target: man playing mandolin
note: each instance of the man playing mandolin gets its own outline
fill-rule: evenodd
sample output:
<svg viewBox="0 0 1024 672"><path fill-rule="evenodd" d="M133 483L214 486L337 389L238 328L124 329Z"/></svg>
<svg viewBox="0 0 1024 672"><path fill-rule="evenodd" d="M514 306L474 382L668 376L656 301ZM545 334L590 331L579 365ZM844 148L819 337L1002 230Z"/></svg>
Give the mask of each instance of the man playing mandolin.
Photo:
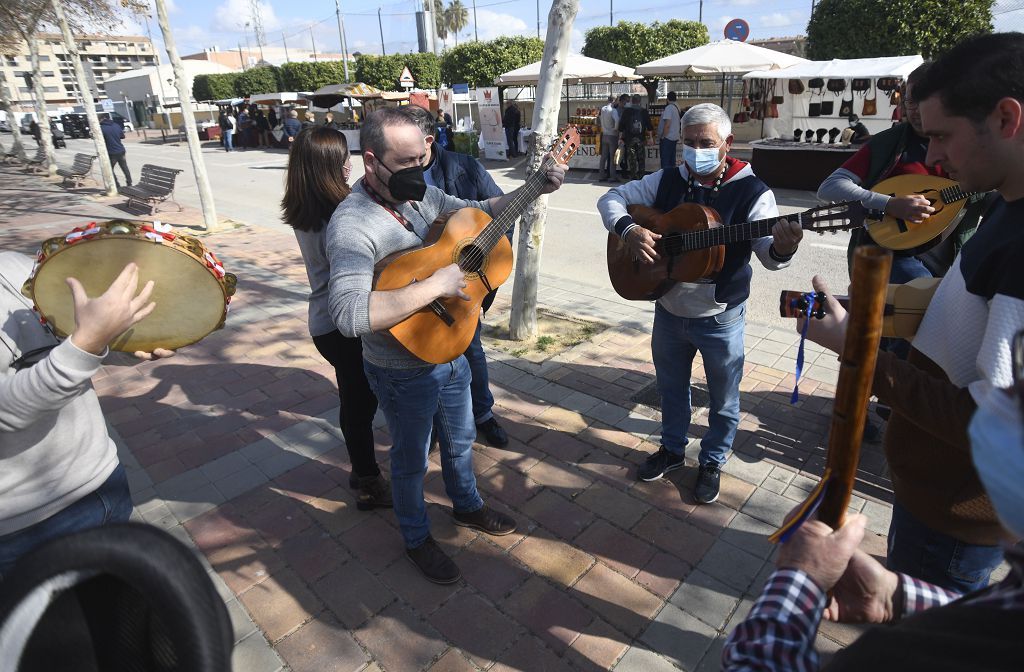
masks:
<svg viewBox="0 0 1024 672"><path fill-rule="evenodd" d="M740 408L739 386L743 371L745 303L749 293L752 270L749 263L752 251L769 271L787 266L803 235L801 226L781 219L773 227L770 236L726 244L722 268L713 279L677 283L658 300L651 344L663 414L662 447L638 469L638 479L652 481L682 466L691 416L690 379L692 362L698 350L702 355L710 395L709 430L702 440L695 497L699 503L713 503L719 496L720 471L737 431ZM612 189L597 203L606 228L624 239L638 263L655 264L660 258L658 235L633 219L626 207L633 205L652 206L658 211L667 213L681 203L695 203L714 208L725 225L778 217L778 210L774 196L747 163L728 156L733 140L729 116L717 105L703 104L692 107L682 118L685 164Z"/></svg>
<svg viewBox="0 0 1024 672"><path fill-rule="evenodd" d="M456 199L425 183L423 173L427 154L424 136L412 115L400 108L382 108L367 117L359 134L366 173L336 210L327 228L327 252L331 266L329 309L340 331L347 336L362 336L366 375L385 415L393 443L390 454L394 508L410 559L431 582L452 583L460 579L461 571L432 538L422 490L433 423L439 425L442 473L456 524L496 535L512 533L516 521L484 504L477 490L472 461L472 443L476 436L470 392L470 371L464 355L444 364L429 364L409 353L387 330L443 297L468 298L466 272L457 263L426 271L407 286L389 291L373 290L375 266L391 254L423 245L432 224L439 215L462 208L478 208L496 217L523 189L481 202ZM557 190L565 177L565 167L550 160L541 193Z"/></svg>

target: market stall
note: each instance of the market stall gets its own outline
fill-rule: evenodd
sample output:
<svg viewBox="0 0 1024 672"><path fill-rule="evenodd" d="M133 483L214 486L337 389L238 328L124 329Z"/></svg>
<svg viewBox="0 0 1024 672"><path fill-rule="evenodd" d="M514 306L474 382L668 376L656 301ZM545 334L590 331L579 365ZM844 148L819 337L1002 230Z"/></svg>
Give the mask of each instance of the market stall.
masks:
<svg viewBox="0 0 1024 672"><path fill-rule="evenodd" d="M335 119L340 131L345 135L350 151L360 151L359 134L359 113L355 109L355 101L362 105L361 114L369 114L377 106L383 103L383 92L377 88L361 82L356 83L327 85L312 93L310 100L314 106L327 109L333 108L347 101L348 106L341 109L349 113L347 119Z"/></svg>
<svg viewBox="0 0 1024 672"><path fill-rule="evenodd" d="M842 144L842 131L848 127L848 114L857 114L870 133L877 133L891 127L898 101L892 93L912 71L923 63L922 57L917 55L863 59L840 59L804 63L778 70L749 72L743 77L750 85L751 97L771 98L779 102L761 109L772 112L750 122L761 126L763 140L752 143L752 164L755 171L769 186L816 190L822 181L858 148ZM799 131L801 140L794 139Z"/></svg>
<svg viewBox="0 0 1024 672"><path fill-rule="evenodd" d="M601 134L597 116L604 101L594 101L571 109L567 99L565 106L567 123L575 123L581 131L581 146L570 161L569 166L573 168L598 169L600 161L600 140ZM571 53L566 59L563 79L568 99L568 84L608 83L612 82L633 81L641 79L632 68ZM494 82L499 85L536 85L540 78L542 61L538 61L500 75ZM519 142L521 147L528 141L529 129L520 130Z"/></svg>

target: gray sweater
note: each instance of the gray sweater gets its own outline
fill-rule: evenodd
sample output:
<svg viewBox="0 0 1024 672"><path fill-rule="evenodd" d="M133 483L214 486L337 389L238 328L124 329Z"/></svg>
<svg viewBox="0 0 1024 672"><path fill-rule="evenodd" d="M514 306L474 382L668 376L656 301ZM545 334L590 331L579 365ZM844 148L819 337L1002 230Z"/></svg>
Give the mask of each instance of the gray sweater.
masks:
<svg viewBox="0 0 1024 672"><path fill-rule="evenodd" d="M31 271L33 259L9 250L0 254L0 325L3 343L0 347L0 535L6 535L42 521L98 488L107 479L118 463L115 446L109 437L96 394L89 380L99 370L103 357L81 351L68 339L52 350L46 358L29 368L16 371L10 368L11 362L23 353L55 342L52 336L41 326L28 301L18 291Z"/></svg>
<svg viewBox="0 0 1024 672"><path fill-rule="evenodd" d="M310 335L314 337L331 333L337 329L332 319L328 306L328 292L330 276L330 266L326 249L326 238L327 226L323 225L319 231L308 231L294 230L306 269L311 291L309 296L308 323Z"/></svg>
<svg viewBox="0 0 1024 672"><path fill-rule="evenodd" d="M374 266L390 254L421 246L430 226L440 214L465 207L476 207L491 215L491 209L483 202L462 200L448 195L438 188L429 186L422 202L405 202L394 209L414 228L410 232L394 215L373 200L366 191L363 179L356 183L350 195L338 206L327 227L326 242L327 256L330 263L329 310L334 323L344 336L361 336L364 359L381 367L404 369L420 367L428 365L407 351L387 331L371 332L368 307L374 276Z"/></svg>

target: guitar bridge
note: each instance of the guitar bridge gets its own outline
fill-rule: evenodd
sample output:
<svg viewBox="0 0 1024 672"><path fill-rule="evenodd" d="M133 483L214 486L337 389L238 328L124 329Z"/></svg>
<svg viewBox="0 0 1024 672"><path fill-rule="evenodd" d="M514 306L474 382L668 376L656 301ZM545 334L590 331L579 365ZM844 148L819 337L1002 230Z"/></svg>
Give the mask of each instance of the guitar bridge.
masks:
<svg viewBox="0 0 1024 672"><path fill-rule="evenodd" d="M428 306L435 315L444 322L446 326L451 327L454 323L454 319L441 302L437 300L431 302Z"/></svg>

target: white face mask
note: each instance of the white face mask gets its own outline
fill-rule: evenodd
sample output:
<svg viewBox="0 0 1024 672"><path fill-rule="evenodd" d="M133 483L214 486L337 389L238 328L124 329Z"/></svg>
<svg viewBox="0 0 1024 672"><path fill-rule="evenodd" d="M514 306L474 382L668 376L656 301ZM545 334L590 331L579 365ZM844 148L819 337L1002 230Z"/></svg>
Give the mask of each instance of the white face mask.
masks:
<svg viewBox="0 0 1024 672"><path fill-rule="evenodd" d="M713 172L717 169L721 162L719 155L720 146L712 148L696 148L688 145L684 145L684 160L696 175L707 175Z"/></svg>
<svg viewBox="0 0 1024 672"><path fill-rule="evenodd" d="M1024 538L1024 422L1018 400L998 390L993 390L974 414L969 427L972 455L975 467L1003 526L1018 539Z"/></svg>

